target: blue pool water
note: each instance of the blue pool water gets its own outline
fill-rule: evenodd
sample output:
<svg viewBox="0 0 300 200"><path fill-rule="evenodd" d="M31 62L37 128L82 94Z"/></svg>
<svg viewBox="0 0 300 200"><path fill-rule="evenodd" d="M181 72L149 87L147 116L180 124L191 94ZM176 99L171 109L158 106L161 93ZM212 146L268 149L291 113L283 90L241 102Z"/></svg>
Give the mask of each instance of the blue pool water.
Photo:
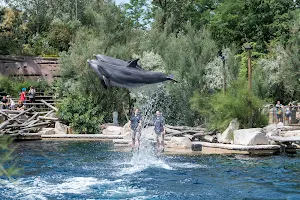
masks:
<svg viewBox="0 0 300 200"><path fill-rule="evenodd" d="M224 199L251 199L255 200L268 199L276 200L291 199L300 199L300 156L292 157L283 156L265 157L254 157L238 155L218 155L176 156L166 155L159 157L152 155L132 154L128 152L119 152L114 150L112 144L94 141L35 141L29 142L13 143L16 147L16 157L17 166L24 168L19 177L14 182L10 182L4 177L0 177L0 199L105 199L211 199L215 200Z"/></svg>

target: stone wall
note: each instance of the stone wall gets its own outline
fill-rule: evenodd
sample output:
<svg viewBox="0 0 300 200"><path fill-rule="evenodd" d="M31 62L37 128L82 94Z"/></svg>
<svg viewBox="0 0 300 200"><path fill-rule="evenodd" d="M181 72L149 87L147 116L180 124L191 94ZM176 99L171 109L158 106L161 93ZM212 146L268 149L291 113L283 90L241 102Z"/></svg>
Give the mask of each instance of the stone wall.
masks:
<svg viewBox="0 0 300 200"><path fill-rule="evenodd" d="M46 79L48 82L52 82L56 76L57 78L58 76L58 59L56 58L43 58L39 57L21 56L4 56L0 55L0 74L6 76L10 76L16 77L20 76L26 78L24 79L36 80Z"/></svg>

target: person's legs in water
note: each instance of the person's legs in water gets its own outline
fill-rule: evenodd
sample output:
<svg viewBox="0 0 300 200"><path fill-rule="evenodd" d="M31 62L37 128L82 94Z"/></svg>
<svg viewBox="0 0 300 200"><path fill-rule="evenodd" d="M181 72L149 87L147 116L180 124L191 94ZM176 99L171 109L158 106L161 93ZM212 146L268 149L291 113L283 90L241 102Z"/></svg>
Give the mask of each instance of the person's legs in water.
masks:
<svg viewBox="0 0 300 200"><path fill-rule="evenodd" d="M134 150L135 144L136 131L131 129L132 145L132 150Z"/></svg>
<svg viewBox="0 0 300 200"><path fill-rule="evenodd" d="M139 128L137 128L136 133L137 149L138 151L140 147L140 141L141 133L141 129Z"/></svg>
<svg viewBox="0 0 300 200"><path fill-rule="evenodd" d="M165 135L163 131L161 134L161 152L164 152L164 135Z"/></svg>
<svg viewBox="0 0 300 200"><path fill-rule="evenodd" d="M159 133L156 133L156 152L158 153L160 145L160 137Z"/></svg>

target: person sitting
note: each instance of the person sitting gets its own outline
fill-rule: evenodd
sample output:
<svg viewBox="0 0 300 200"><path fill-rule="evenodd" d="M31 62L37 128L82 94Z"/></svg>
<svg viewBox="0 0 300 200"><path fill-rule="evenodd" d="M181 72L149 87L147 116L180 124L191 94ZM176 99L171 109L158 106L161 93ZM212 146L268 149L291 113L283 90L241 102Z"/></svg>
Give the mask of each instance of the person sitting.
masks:
<svg viewBox="0 0 300 200"><path fill-rule="evenodd" d="M1 100L2 105L2 109L8 109L8 107L9 103L7 98L5 97L7 96L3 96L3 98Z"/></svg>
<svg viewBox="0 0 300 200"><path fill-rule="evenodd" d="M24 110L24 105L22 101L20 100L19 99L17 106L16 105L17 110Z"/></svg>
<svg viewBox="0 0 300 200"><path fill-rule="evenodd" d="M8 108L12 110L15 108L15 103L10 96L11 95L7 95L8 102L9 104Z"/></svg>

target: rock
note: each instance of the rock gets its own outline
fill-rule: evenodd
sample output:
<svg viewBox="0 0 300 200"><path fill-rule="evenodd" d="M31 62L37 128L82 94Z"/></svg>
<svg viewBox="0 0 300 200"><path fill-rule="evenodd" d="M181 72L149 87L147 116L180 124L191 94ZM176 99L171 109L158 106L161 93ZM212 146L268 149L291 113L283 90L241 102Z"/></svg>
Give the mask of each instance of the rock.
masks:
<svg viewBox="0 0 300 200"><path fill-rule="evenodd" d="M265 134L266 133L263 133L261 128L253 128L251 129L245 129L235 130L234 133L234 144L243 145L266 145L268 144L268 140Z"/></svg>
<svg viewBox="0 0 300 200"><path fill-rule="evenodd" d="M4 122L6 119L6 117L2 115L0 115L0 123Z"/></svg>
<svg viewBox="0 0 300 200"><path fill-rule="evenodd" d="M124 134L121 135L123 135L123 139L126 140L131 140L132 139L131 134L132 133L128 132Z"/></svg>
<svg viewBox="0 0 300 200"><path fill-rule="evenodd" d="M100 130L104 130L105 129L109 126L115 126L111 123L104 123L106 124L102 124L99 126Z"/></svg>
<svg viewBox="0 0 300 200"><path fill-rule="evenodd" d="M37 133L40 133L42 135L52 135L56 133L55 130L55 128L42 128L42 130Z"/></svg>
<svg viewBox="0 0 300 200"><path fill-rule="evenodd" d="M286 137L291 137L296 136L300 136L300 130L294 130L292 131L288 131L286 132L281 136Z"/></svg>
<svg viewBox="0 0 300 200"><path fill-rule="evenodd" d="M281 122L280 121L277 125L277 128L282 129L280 128L284 127L284 124Z"/></svg>
<svg viewBox="0 0 300 200"><path fill-rule="evenodd" d="M123 133L121 134L124 134L129 132L129 134L131 129L129 125L130 123L131 122L127 122L123 127Z"/></svg>
<svg viewBox="0 0 300 200"><path fill-rule="evenodd" d="M67 129L68 134L72 134L75 133L71 127L69 125Z"/></svg>
<svg viewBox="0 0 300 200"><path fill-rule="evenodd" d="M271 124L263 128L263 132L267 134L266 135L267 137L274 136L279 136L280 130L279 131L276 124Z"/></svg>
<svg viewBox="0 0 300 200"><path fill-rule="evenodd" d="M295 130L295 128L291 126L284 126L280 128L282 132L283 131L290 131Z"/></svg>
<svg viewBox="0 0 300 200"><path fill-rule="evenodd" d="M208 142L215 143L217 142L217 138L215 134L214 136L208 135L206 135L201 139Z"/></svg>
<svg viewBox="0 0 300 200"><path fill-rule="evenodd" d="M267 125L267 126L263 128L263 131L267 133L268 132L272 131L276 131L277 129L277 125L275 124L271 124Z"/></svg>
<svg viewBox="0 0 300 200"><path fill-rule="evenodd" d="M172 137L170 141L167 143L167 147L172 148L191 148L192 144L191 140L189 138L185 137Z"/></svg>
<svg viewBox="0 0 300 200"><path fill-rule="evenodd" d="M238 129L239 129L239 124L237 120L238 119L233 119L230 123L226 130L221 134L218 134L218 139L217 137L218 142L223 143L232 143L233 139L233 132Z"/></svg>
<svg viewBox="0 0 300 200"><path fill-rule="evenodd" d="M56 122L55 123L55 130L56 134L68 134L68 128L70 128L66 125L58 121Z"/></svg>
<svg viewBox="0 0 300 200"><path fill-rule="evenodd" d="M106 129L102 130L102 133L105 135L120 135L123 131L123 127L115 126L108 126Z"/></svg>
<svg viewBox="0 0 300 200"><path fill-rule="evenodd" d="M52 113L47 117L55 118L58 118L57 114L54 112Z"/></svg>

